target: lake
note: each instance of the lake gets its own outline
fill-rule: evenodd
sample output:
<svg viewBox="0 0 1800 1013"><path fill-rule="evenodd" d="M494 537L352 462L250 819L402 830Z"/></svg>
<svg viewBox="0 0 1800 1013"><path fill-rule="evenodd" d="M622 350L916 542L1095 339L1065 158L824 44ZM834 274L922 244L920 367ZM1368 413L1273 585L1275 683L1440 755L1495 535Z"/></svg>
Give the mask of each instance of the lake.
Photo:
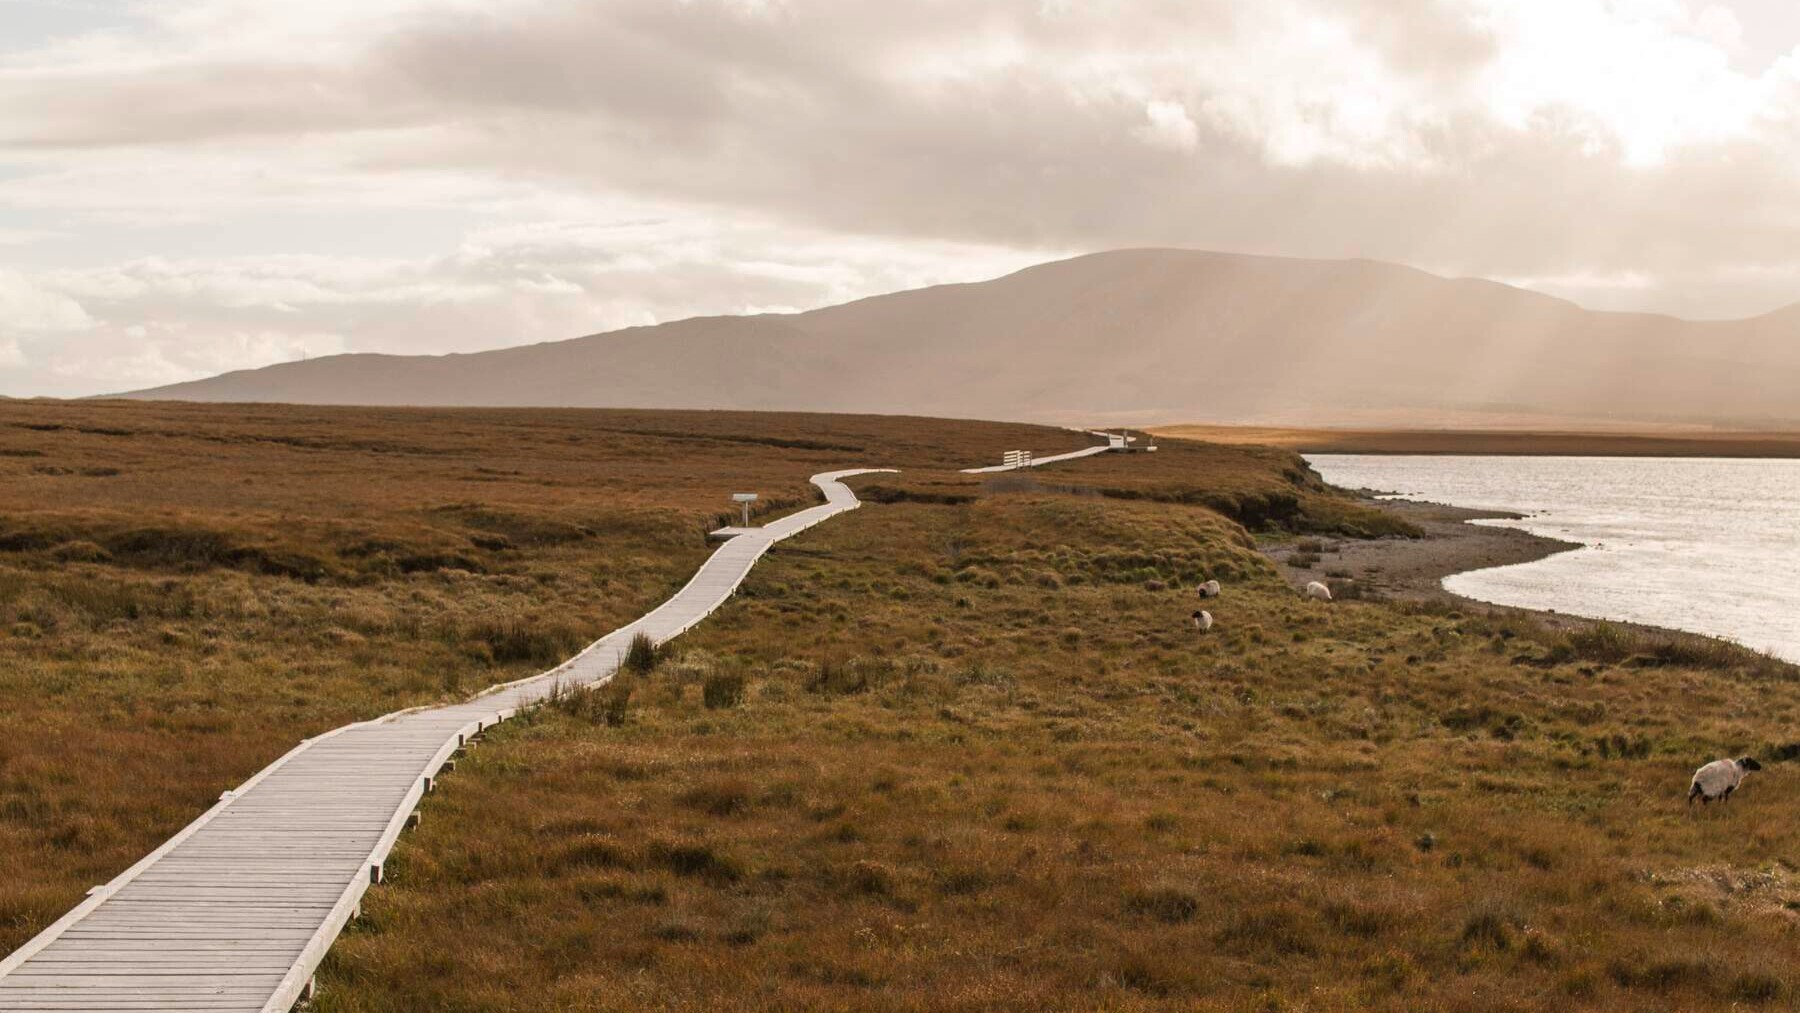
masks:
<svg viewBox="0 0 1800 1013"><path fill-rule="evenodd" d="M1332 484L1458 506L1520 513L1524 519L1475 522L1517 528L1584 546L1536 562L1471 571L1446 578L1443 586L1453 593L1491 603L1651 624L1723 637L1800 662L1800 460L1469 456L1305 455L1317 471Z"/></svg>

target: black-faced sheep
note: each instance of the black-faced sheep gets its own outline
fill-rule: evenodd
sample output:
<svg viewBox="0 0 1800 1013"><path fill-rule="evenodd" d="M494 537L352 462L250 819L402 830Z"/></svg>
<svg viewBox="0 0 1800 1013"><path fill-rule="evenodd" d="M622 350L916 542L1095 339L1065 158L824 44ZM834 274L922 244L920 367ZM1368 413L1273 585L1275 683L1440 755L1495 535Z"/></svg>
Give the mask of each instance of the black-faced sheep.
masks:
<svg viewBox="0 0 1800 1013"><path fill-rule="evenodd" d="M1210 612L1203 610L1193 612L1191 618L1196 630L1200 632L1205 632L1211 629L1214 624L1214 619Z"/></svg>
<svg viewBox="0 0 1800 1013"><path fill-rule="evenodd" d="M1198 593L1200 598L1205 599L1215 598L1220 595L1222 588L1219 580L1213 579L1206 582L1198 586Z"/></svg>
<svg viewBox="0 0 1800 1013"><path fill-rule="evenodd" d="M1719 759L1706 764L1698 769L1693 775L1687 800L1690 805L1697 796L1702 801L1703 805L1715 800L1726 801L1740 785L1748 772L1762 769L1761 765L1750 756L1737 759Z"/></svg>

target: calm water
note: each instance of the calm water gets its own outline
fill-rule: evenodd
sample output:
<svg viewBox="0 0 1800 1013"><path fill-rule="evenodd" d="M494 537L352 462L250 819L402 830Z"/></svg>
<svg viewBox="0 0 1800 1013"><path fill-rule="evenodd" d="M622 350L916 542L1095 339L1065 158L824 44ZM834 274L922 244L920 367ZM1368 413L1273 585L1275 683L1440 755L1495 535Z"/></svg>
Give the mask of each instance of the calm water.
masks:
<svg viewBox="0 0 1800 1013"><path fill-rule="evenodd" d="M1451 456L1307 455L1324 479L1342 487L1374 489L1413 499L1522 513L1525 520L1481 521L1583 544L1581 549L1531 563L1478 570L1448 577L1443 584L1452 592L1487 602L1653 624L1722 636L1800 662L1800 460L1760 460Z"/></svg>

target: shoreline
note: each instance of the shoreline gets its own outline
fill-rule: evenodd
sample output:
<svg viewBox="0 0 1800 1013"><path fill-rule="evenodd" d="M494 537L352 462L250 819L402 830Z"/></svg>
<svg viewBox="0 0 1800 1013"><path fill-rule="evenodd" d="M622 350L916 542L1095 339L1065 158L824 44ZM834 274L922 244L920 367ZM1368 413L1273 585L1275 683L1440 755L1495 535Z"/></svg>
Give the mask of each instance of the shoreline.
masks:
<svg viewBox="0 0 1800 1013"><path fill-rule="evenodd" d="M1472 520L1520 518L1515 512L1462 508L1434 502L1380 499L1360 490L1358 494L1366 504L1408 520L1426 532L1419 539L1391 536L1374 539L1318 537L1323 546L1318 562L1309 567L1293 566L1289 561L1304 538L1260 547L1290 585L1300 591L1311 581L1325 582L1336 590L1341 583L1354 583L1357 597L1375 601L1404 602L1440 602L1486 614L1531 616L1555 630L1585 629L1602 622L1618 628L1670 637L1706 636L1688 631L1621 620L1605 620L1547 610L1492 603L1449 592L1441 584L1446 577L1476 570L1527 563L1582 548L1584 544L1542 536L1514 528L1469 524Z"/></svg>
<svg viewBox="0 0 1800 1013"><path fill-rule="evenodd" d="M1393 536L1371 539L1320 537L1264 546L1264 554L1276 564L1290 584L1302 590L1308 582L1354 583L1363 597L1381 600L1421 601L1438 600L1503 608L1451 593L1442 587L1442 580L1450 575L1486 568L1531 562L1582 547L1580 543L1561 541L1512 528L1472 525L1469 520L1519 518L1517 513L1463 508L1428 502L1382 499L1361 493L1364 503L1413 523L1425 533L1419 538ZM1291 559L1299 552L1297 545L1320 542L1319 560L1309 567L1292 565Z"/></svg>

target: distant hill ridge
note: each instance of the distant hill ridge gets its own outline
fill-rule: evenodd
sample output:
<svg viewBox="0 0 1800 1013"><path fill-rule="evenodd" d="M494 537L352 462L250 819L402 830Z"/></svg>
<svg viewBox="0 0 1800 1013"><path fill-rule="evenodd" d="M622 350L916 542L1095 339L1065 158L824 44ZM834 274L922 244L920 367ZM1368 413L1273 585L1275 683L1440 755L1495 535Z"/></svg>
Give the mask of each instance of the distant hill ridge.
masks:
<svg viewBox="0 0 1800 1013"><path fill-rule="evenodd" d="M880 412L1040 421L1262 419L1323 423L1390 414L1426 417L1449 412L1617 421L1673 422L1775 427L1800 419L1800 306L1745 320L1697 322L1656 315L1589 311L1567 301L1490 281L1444 278L1404 266L1364 260L1324 261L1160 249L1100 253L1039 265L994 280L905 291L796 314L699 318L481 353L434 356L346 354L243 371L123 395L134 398L376 405L670 407Z"/></svg>

